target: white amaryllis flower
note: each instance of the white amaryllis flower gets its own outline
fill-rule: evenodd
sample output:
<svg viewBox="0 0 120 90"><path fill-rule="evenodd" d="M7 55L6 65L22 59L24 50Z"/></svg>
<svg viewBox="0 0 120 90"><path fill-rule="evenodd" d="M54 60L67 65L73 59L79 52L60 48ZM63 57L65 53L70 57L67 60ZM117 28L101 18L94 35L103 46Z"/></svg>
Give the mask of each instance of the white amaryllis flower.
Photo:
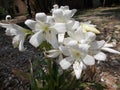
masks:
<svg viewBox="0 0 120 90"><path fill-rule="evenodd" d="M92 22L89 21L87 22L81 22L80 25L83 29L84 32L92 32L98 34L101 32L97 29L96 30L96 25L90 24Z"/></svg>
<svg viewBox="0 0 120 90"><path fill-rule="evenodd" d="M32 29L35 34L31 37L29 42L34 46L37 47L42 43L42 41L48 40L46 41L49 42L54 48L58 47L58 43L56 35L59 33L64 33L66 29L65 28L65 24L61 23L54 23L54 18L53 20L52 16L46 16L46 14L44 13L37 13L36 16L36 21L32 20L27 20L26 19L25 24Z"/></svg>
<svg viewBox="0 0 120 90"><path fill-rule="evenodd" d="M120 52L113 49L110 47L114 47L115 46L111 43L109 44L107 43L103 40L99 41L95 41L90 44L89 53L89 55L93 56L96 60L101 61L105 61L106 59L106 54L101 51L106 51L111 53L120 54Z"/></svg>
<svg viewBox="0 0 120 90"><path fill-rule="evenodd" d="M83 32L82 28L80 27L75 31L68 31L68 35L71 36L64 39L64 44L67 45L69 44L70 46L70 42L72 45L72 43L76 44L74 43L79 44L88 44L94 41L96 37L96 36L94 33L90 32Z"/></svg>
<svg viewBox="0 0 120 90"><path fill-rule="evenodd" d="M6 31L6 35L10 36L14 36L12 43L14 47L14 48L18 47L20 51L24 51L25 49L23 44L24 44L25 37L26 35L27 29L23 28L22 27L15 24L6 24L0 23L0 26L7 29L6 30L5 33Z"/></svg>
<svg viewBox="0 0 120 90"><path fill-rule="evenodd" d="M105 61L106 59L106 54L104 54L101 50L102 47L104 46L105 42L104 40L100 40L102 41L97 41L91 42L88 54L94 57L96 60L101 61Z"/></svg>
<svg viewBox="0 0 120 90"><path fill-rule="evenodd" d="M76 12L78 10L74 9L71 10L70 11L69 6L61 6L59 9L58 5L54 5L52 10L51 11L54 18L56 22L67 23L70 19L71 21L71 19Z"/></svg>
<svg viewBox="0 0 120 90"><path fill-rule="evenodd" d="M81 75L82 71L85 67L85 65L94 65L95 63L95 61L93 57L87 54L88 52L88 50L90 46L87 44L80 44L78 47L77 43L75 46L73 43L73 46L71 45L68 50L69 50L69 55L64 58L60 61L60 66L64 69L68 69L72 64L73 66L73 68L77 79L79 79Z"/></svg>

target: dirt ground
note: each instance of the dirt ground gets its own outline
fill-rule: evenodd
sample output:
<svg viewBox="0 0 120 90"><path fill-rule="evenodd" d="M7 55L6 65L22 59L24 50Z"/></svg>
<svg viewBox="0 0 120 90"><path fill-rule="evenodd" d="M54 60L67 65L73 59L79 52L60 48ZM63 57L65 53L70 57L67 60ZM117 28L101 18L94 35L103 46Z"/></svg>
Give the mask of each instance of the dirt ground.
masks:
<svg viewBox="0 0 120 90"><path fill-rule="evenodd" d="M9 37L4 34L4 29L0 28L0 90L29 90L29 83L24 81L24 82L17 78L12 72L12 70L16 68L24 71L27 72L29 71L29 60L34 60L37 55L41 56L40 55L40 51L39 51L31 46L27 44L29 42L25 42L25 47L26 45L27 49L25 52L19 52L17 48L15 50L13 47L11 43L12 41L12 37ZM111 41L109 42L116 41L116 47L113 49L120 51L120 11L120 7L118 6L116 7L108 7L92 9L81 11L79 10L75 16L76 20L83 21L91 21L91 23L97 25L97 27L101 32L101 34L97 36L98 41L99 40L103 39L107 41L107 40ZM118 55L106 53L108 56L106 61L104 62L100 62L100 63L96 65L96 73L99 78L99 80L98 81L105 85L107 87L106 90L120 90L120 55ZM89 88L88 88L85 90L94 90ZM97 78L94 79L97 80Z"/></svg>
<svg viewBox="0 0 120 90"><path fill-rule="evenodd" d="M79 11L75 17L77 19L80 21L91 21L91 23L97 25L96 27L102 32L100 33L102 34L98 35L97 39L99 40L103 39L107 41L109 40L109 42L114 42L115 40L116 44L116 46L117 47L113 48L119 51L120 51L120 7L107 7L105 8L99 8L87 10L81 11ZM97 67L96 71L98 75L98 78L100 75L101 81L102 83L107 86L107 89L105 90L120 90L120 55L110 54L111 53L106 53L107 55L107 60L104 62L99 63L98 67Z"/></svg>

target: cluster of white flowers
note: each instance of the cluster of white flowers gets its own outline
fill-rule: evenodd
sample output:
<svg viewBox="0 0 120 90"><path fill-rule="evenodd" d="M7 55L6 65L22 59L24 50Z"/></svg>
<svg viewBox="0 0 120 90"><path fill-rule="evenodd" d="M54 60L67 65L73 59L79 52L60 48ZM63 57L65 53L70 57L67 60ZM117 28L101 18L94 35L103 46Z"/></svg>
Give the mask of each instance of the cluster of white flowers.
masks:
<svg viewBox="0 0 120 90"><path fill-rule="evenodd" d="M97 30L95 25L90 24L90 22L81 22L77 21L72 18L76 11L76 9L69 10L69 6L63 6L59 7L58 5L54 5L52 10L51 11L52 15L50 16L49 16L44 13L37 13L35 17L35 20L29 19L25 21L25 23L32 31L29 30L19 26L15 24L6 24L0 23L0 26L6 28L6 34L12 36L14 36L13 40L13 44L15 47L19 47L19 48L20 51L24 51L25 49L23 44L26 37L29 33L31 36L29 42L35 47L39 47L39 46L43 41L47 41L52 47L52 49L48 51L46 51L47 55L47 57L52 58L58 58L57 62L58 62L61 67L65 70L71 67L72 66L75 73L77 79L79 79L81 76L82 70L86 68L87 65L93 65L95 64L95 60L101 61L105 61L106 57L106 53L105 55L102 51L107 51L113 53L120 54L120 52L110 48L111 47L113 47L113 45L105 42L104 40L98 41L96 39L96 34L99 34L100 32L101 31Z"/></svg>

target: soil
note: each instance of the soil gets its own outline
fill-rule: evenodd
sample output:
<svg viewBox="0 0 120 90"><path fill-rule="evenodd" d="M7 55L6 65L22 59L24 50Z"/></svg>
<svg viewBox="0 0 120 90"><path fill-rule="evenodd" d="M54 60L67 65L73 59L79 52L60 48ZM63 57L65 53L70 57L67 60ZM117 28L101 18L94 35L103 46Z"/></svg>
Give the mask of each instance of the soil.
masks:
<svg viewBox="0 0 120 90"><path fill-rule="evenodd" d="M12 43L12 37L6 36L4 32L6 30L2 28L0 28L0 90L30 90L30 86L29 82L28 82L24 80L24 81L19 78L12 72L14 69L18 69L22 70L26 72L30 72L29 71L30 66L29 61L34 61L37 56L41 56L41 52L29 45L27 40L25 43L25 47L27 47L27 50L24 52L20 52L19 53L18 48L13 48ZM94 9L92 9L81 11L79 10L77 14L75 15L75 19L81 21L91 21L91 23L96 25L97 27L101 32L101 34L97 36L98 41L99 40L103 39L107 41L108 39L111 43L113 41L115 42L116 40L116 47L113 49L120 51L120 7L118 6L116 7L106 7L102 8L102 7ZM106 52L107 56L108 56L106 61L104 62L100 62L100 63L96 65L96 76L100 78L95 78L95 80L100 82L106 86L107 87L106 90L120 90L120 55L112 54ZM24 22L25 18L21 17L18 17L19 20L15 20L16 21L15 23L21 23L22 18ZM86 90L93 90L88 87ZM13 21L14 23L14 19ZM2 22L4 22L3 20Z"/></svg>

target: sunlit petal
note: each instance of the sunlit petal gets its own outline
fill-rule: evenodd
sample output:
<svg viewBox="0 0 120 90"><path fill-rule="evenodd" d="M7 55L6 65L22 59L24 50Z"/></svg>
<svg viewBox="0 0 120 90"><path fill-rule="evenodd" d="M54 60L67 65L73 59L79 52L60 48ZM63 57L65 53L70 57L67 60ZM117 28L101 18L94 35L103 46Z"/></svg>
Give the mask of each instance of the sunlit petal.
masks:
<svg viewBox="0 0 120 90"><path fill-rule="evenodd" d="M17 35L13 37L13 39L12 43L14 47L14 48L18 47L19 44L22 37L21 35Z"/></svg>
<svg viewBox="0 0 120 90"><path fill-rule="evenodd" d="M116 54L119 54L120 56L120 52L110 48L104 48L103 46L102 50L105 51Z"/></svg>
<svg viewBox="0 0 120 90"><path fill-rule="evenodd" d="M70 57L66 57L68 58L64 58L64 59L60 61L60 65L62 68L63 69L67 69L72 65L73 61L71 60L74 60Z"/></svg>
<svg viewBox="0 0 120 90"><path fill-rule="evenodd" d="M92 50L95 50L100 49L104 46L106 42L103 40L99 41L95 41L90 44Z"/></svg>
<svg viewBox="0 0 120 90"><path fill-rule="evenodd" d="M64 33L62 34L58 34L58 42L62 44L63 43L65 34Z"/></svg>
<svg viewBox="0 0 120 90"><path fill-rule="evenodd" d="M64 54L62 55L69 56L70 55L68 47L62 46L59 47L60 51Z"/></svg>
<svg viewBox="0 0 120 90"><path fill-rule="evenodd" d="M30 29L34 30L35 28L36 21L28 19L25 21L25 23Z"/></svg>
<svg viewBox="0 0 120 90"><path fill-rule="evenodd" d="M24 46L24 39L22 39L19 44L19 51L25 51L26 49Z"/></svg>
<svg viewBox="0 0 120 90"><path fill-rule="evenodd" d="M29 41L31 45L32 44L34 47L38 47L44 39L42 33L40 32L38 32L33 35L32 36Z"/></svg>
<svg viewBox="0 0 120 90"><path fill-rule="evenodd" d="M79 79L81 76L82 71L84 66L82 62L80 62L80 63L76 61L73 65L73 68L77 79Z"/></svg>
<svg viewBox="0 0 120 90"><path fill-rule="evenodd" d="M54 28L58 33L65 33L66 31L66 27L65 23L56 23L50 28Z"/></svg>
<svg viewBox="0 0 120 90"><path fill-rule="evenodd" d="M97 53L94 57L95 59L101 61L105 61L106 59L106 54L102 53L104 52L101 52Z"/></svg>
<svg viewBox="0 0 120 90"><path fill-rule="evenodd" d="M46 14L44 13L37 13L36 16L36 21L45 22L47 18Z"/></svg>
<svg viewBox="0 0 120 90"><path fill-rule="evenodd" d="M55 48L58 48L58 43L56 35L57 34L53 32L55 31L50 31L52 32L48 32L45 34L45 38L47 41L48 42Z"/></svg>
<svg viewBox="0 0 120 90"><path fill-rule="evenodd" d="M100 33L100 31L96 29L94 25L85 23L81 23L81 25L84 31L91 32L98 34Z"/></svg>
<svg viewBox="0 0 120 90"><path fill-rule="evenodd" d="M77 41L72 39L72 38L69 37L64 39L64 44L70 46L76 45L77 43Z"/></svg>
<svg viewBox="0 0 120 90"><path fill-rule="evenodd" d="M83 60L83 62L87 65L94 65L95 64L95 60L92 56L88 55L86 55L86 56Z"/></svg>
<svg viewBox="0 0 120 90"><path fill-rule="evenodd" d="M58 57L60 53L60 51L58 50L51 50L47 51L47 57L54 58Z"/></svg>

